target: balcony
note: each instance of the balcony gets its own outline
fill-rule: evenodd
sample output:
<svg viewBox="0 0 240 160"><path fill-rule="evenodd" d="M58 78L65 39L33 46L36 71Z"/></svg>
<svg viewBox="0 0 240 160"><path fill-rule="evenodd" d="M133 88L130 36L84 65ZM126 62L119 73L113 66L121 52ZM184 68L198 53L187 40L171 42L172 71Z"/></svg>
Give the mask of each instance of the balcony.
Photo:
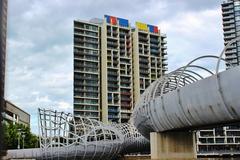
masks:
<svg viewBox="0 0 240 160"><path fill-rule="evenodd" d="M167 44L167 41L166 40L162 40L161 43L163 44Z"/></svg>
<svg viewBox="0 0 240 160"><path fill-rule="evenodd" d="M169 64L167 62L163 61L162 65L163 63L163 66L167 66Z"/></svg>
<svg viewBox="0 0 240 160"><path fill-rule="evenodd" d="M234 10L232 9L228 11L225 11L221 14L224 16L229 14L233 14L234 12Z"/></svg>
<svg viewBox="0 0 240 160"><path fill-rule="evenodd" d="M118 82L118 80L119 79L115 78L108 77L108 81L111 82Z"/></svg>
<svg viewBox="0 0 240 160"><path fill-rule="evenodd" d="M140 63L144 63L148 64L149 63L148 59L143 58L139 58Z"/></svg>
<svg viewBox="0 0 240 160"><path fill-rule="evenodd" d="M224 35L229 34L235 33L235 29L230 29L232 30L228 30L224 31Z"/></svg>
<svg viewBox="0 0 240 160"><path fill-rule="evenodd" d="M84 86L97 87L99 86L98 82L94 83L84 82L76 82L75 80L74 85L75 86Z"/></svg>
<svg viewBox="0 0 240 160"><path fill-rule="evenodd" d="M130 103L122 102L121 105L121 107L128 108L130 109L132 106Z"/></svg>
<svg viewBox="0 0 240 160"><path fill-rule="evenodd" d="M234 6L232 5L227 4L223 4L222 6L222 10L225 11L226 10L233 9Z"/></svg>
<svg viewBox="0 0 240 160"><path fill-rule="evenodd" d="M230 35L225 35L224 38L225 41L235 38L237 36L234 34L228 34Z"/></svg>
<svg viewBox="0 0 240 160"><path fill-rule="evenodd" d="M128 109L121 109L121 113L132 113L132 111Z"/></svg>
<svg viewBox="0 0 240 160"><path fill-rule="evenodd" d="M224 21L223 22L224 26L226 24L234 24L235 21L231 19L232 20Z"/></svg>
<svg viewBox="0 0 240 160"><path fill-rule="evenodd" d="M158 44L159 42L159 40L157 39L152 39L151 37L150 42L150 43L154 43Z"/></svg>
<svg viewBox="0 0 240 160"><path fill-rule="evenodd" d="M131 93L129 92L121 92L121 95L131 96Z"/></svg>
<svg viewBox="0 0 240 160"><path fill-rule="evenodd" d="M113 84L109 83L108 86L108 87L115 88L115 89L120 87L119 86L118 84Z"/></svg>
<svg viewBox="0 0 240 160"><path fill-rule="evenodd" d="M230 15L226 16L223 16L223 20L228 20L234 18L234 15Z"/></svg>
<svg viewBox="0 0 240 160"><path fill-rule="evenodd" d="M119 73L115 72L108 71L108 75L113 76L118 76L118 74Z"/></svg>
<svg viewBox="0 0 240 160"><path fill-rule="evenodd" d="M154 50L152 49L150 53L151 53L152 56L156 56L159 57L160 55L160 51L159 50L155 50L154 48Z"/></svg>
<svg viewBox="0 0 240 160"><path fill-rule="evenodd" d="M130 116L128 115L121 115L121 119L130 119Z"/></svg>
<svg viewBox="0 0 240 160"><path fill-rule="evenodd" d="M168 67L163 67L162 69L163 71L167 71L168 69Z"/></svg>
<svg viewBox="0 0 240 160"><path fill-rule="evenodd" d="M235 25L233 24L229 25L223 25L223 29L226 30L231 29L235 29Z"/></svg>
<svg viewBox="0 0 240 160"><path fill-rule="evenodd" d="M148 38L144 37L139 37L139 42L146 43L148 43Z"/></svg>
<svg viewBox="0 0 240 160"><path fill-rule="evenodd" d="M117 115L108 115L108 118L114 119L118 119L120 117Z"/></svg>
<svg viewBox="0 0 240 160"><path fill-rule="evenodd" d="M229 55L228 57L227 55L225 59L228 60L237 59L237 56L235 55Z"/></svg>
<svg viewBox="0 0 240 160"><path fill-rule="evenodd" d="M230 55L238 53L237 52L237 50L235 49L231 49L233 50L227 50L225 53L226 56Z"/></svg>
<svg viewBox="0 0 240 160"><path fill-rule="evenodd" d="M165 61L169 59L167 57L163 57L162 60Z"/></svg>
<svg viewBox="0 0 240 160"><path fill-rule="evenodd" d="M159 49L160 48L159 45L154 44L150 44L151 49Z"/></svg>
<svg viewBox="0 0 240 160"><path fill-rule="evenodd" d="M162 38L166 38L167 37L166 34L162 33L161 36Z"/></svg>
<svg viewBox="0 0 240 160"><path fill-rule="evenodd" d="M140 69L149 69L149 65L141 64L140 65Z"/></svg>
<svg viewBox="0 0 240 160"><path fill-rule="evenodd" d="M162 55L167 55L166 49L165 51L162 51Z"/></svg>

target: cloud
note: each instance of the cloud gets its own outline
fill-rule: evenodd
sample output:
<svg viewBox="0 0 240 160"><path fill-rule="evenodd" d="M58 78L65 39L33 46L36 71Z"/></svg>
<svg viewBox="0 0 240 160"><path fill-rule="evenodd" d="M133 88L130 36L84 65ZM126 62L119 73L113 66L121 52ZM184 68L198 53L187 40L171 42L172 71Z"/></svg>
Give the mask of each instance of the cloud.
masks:
<svg viewBox="0 0 240 160"><path fill-rule="evenodd" d="M82 0L78 1L72 0L44 0L40 1L36 0L15 0L9 2L7 51L8 51L6 94L6 98L31 114L31 124L33 132L37 133L37 107L43 107L62 110L72 113L73 99L73 19L88 20L92 18L103 18L103 14L107 14L129 19L133 27L136 20L160 26L161 30L167 34L169 67L172 70L181 65L185 64L191 59L204 54L218 54L221 50L223 46L220 3L219 1L200 0L148 0L120 0Z"/></svg>
<svg viewBox="0 0 240 160"><path fill-rule="evenodd" d="M168 47L169 66L170 70L172 70L177 67L184 65L189 61L199 56L209 54L220 55L220 53L223 48L223 36L221 15L221 11L219 7L212 9L204 10L197 12L189 11L181 12L174 17L170 19L162 21L159 25L160 25L163 32L167 33ZM208 65L214 65L212 62Z"/></svg>

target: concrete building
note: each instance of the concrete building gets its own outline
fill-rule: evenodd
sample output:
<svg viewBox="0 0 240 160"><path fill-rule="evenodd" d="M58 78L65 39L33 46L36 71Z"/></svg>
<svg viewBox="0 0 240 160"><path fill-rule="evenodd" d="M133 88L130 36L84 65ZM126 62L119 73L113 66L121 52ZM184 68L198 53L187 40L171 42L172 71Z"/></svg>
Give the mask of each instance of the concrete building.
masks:
<svg viewBox="0 0 240 160"><path fill-rule="evenodd" d="M137 27L133 30L133 59L134 69L133 73L134 85L134 103L135 101L136 103L140 96L148 86L158 78L159 78L164 75L164 74L167 70L167 63L166 61L167 59L166 54L167 56L166 48L167 50L166 43L166 39L165 41L166 35L164 34L160 34L158 28L155 26L147 25L139 22L135 22Z"/></svg>
<svg viewBox="0 0 240 160"><path fill-rule="evenodd" d="M115 122L119 123L129 121L134 104L140 96L140 95L150 84L152 82L164 74L167 69L166 56L166 34L161 34L156 26L149 25L144 23L136 22L136 27L132 28L128 20L121 18L105 15L103 19L95 19L88 21L74 21L74 114L90 117L105 122Z"/></svg>
<svg viewBox="0 0 240 160"><path fill-rule="evenodd" d="M208 156L240 156L240 151L239 153L240 147L240 124L235 124L233 125L226 126L222 127L218 127L213 129L208 129L202 130L199 132L197 132L197 148L198 156L203 156L201 157Z"/></svg>
<svg viewBox="0 0 240 160"><path fill-rule="evenodd" d="M224 39L224 43L225 45L233 39L239 36L240 36L240 1L238 0L227 0L222 3L222 17L223 23ZM225 54L227 62L226 64L227 68L230 64L233 66L239 65L240 55L240 41L235 42L237 43L233 43L233 44L230 48L226 50Z"/></svg>
<svg viewBox="0 0 240 160"><path fill-rule="evenodd" d="M100 116L100 109L101 111L100 105L101 101L100 100L100 42L99 44L100 27L96 24L90 23L91 22L86 22L74 21L74 114L78 115L87 116L99 120Z"/></svg>
<svg viewBox="0 0 240 160"><path fill-rule="evenodd" d="M3 112L3 122L6 123L11 123L16 124L16 123L25 125L26 126L30 127L30 115L26 112L21 109L9 101L5 101L5 107L6 105L5 112Z"/></svg>

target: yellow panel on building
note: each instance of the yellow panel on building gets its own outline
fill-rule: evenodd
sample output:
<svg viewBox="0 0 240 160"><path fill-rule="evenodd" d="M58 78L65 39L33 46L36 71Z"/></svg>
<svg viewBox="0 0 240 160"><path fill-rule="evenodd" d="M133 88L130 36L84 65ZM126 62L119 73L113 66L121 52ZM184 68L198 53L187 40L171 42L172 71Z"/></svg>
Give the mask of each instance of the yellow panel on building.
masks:
<svg viewBox="0 0 240 160"><path fill-rule="evenodd" d="M148 27L147 24L139 22L136 22L136 27L140 30L148 31Z"/></svg>

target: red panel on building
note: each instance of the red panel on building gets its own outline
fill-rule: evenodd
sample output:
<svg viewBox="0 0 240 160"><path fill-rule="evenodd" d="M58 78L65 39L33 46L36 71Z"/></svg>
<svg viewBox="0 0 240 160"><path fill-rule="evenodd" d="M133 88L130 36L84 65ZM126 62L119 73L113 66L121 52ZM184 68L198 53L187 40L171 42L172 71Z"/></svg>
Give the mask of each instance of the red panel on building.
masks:
<svg viewBox="0 0 240 160"><path fill-rule="evenodd" d="M110 22L112 25L116 25L117 23L117 18L115 17L110 16Z"/></svg>
<svg viewBox="0 0 240 160"><path fill-rule="evenodd" d="M158 27L156 26L154 26L154 33L158 33Z"/></svg>

